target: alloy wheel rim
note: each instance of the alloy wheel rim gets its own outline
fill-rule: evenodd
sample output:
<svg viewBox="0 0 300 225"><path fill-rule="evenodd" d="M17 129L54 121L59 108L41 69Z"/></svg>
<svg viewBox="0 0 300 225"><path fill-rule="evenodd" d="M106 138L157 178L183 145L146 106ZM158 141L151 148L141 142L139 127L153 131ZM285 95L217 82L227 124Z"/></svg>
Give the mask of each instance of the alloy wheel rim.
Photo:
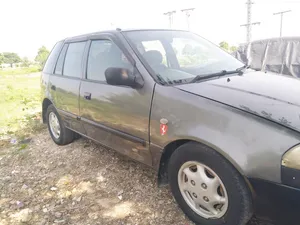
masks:
<svg viewBox="0 0 300 225"><path fill-rule="evenodd" d="M52 135L57 139L60 137L60 133L61 131L59 121L55 113L54 112L50 112L49 115L49 124Z"/></svg>
<svg viewBox="0 0 300 225"><path fill-rule="evenodd" d="M180 191L184 199L191 209L195 212L200 216L207 219L220 218L225 215L228 209L228 197L226 189L221 179L212 169L205 165L201 163L194 161L188 161L182 165L179 171L178 176L178 183Z"/></svg>

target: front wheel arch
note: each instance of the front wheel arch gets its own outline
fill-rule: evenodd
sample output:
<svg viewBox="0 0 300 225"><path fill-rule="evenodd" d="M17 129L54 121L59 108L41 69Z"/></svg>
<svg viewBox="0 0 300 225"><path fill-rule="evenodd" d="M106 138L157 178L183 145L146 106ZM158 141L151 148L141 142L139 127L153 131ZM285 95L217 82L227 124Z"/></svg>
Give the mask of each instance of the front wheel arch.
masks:
<svg viewBox="0 0 300 225"><path fill-rule="evenodd" d="M168 173L167 171L169 159L170 159L172 154L174 153L177 148L184 144L188 142L196 142L211 148L217 152L221 155L228 161L232 164L232 165L240 174L245 180L245 181L249 187L253 196L255 195L254 192L253 188L249 181L245 175L241 167L230 157L223 151L216 146L208 143L203 142L198 140L188 139L179 139L171 142L166 145L163 150L160 160L158 171L158 184L159 186L163 186L168 185Z"/></svg>
<svg viewBox="0 0 300 225"><path fill-rule="evenodd" d="M254 202L253 196L247 182L245 182L245 177L240 174L236 169L226 158L210 147L201 143L193 141L190 141L179 147L176 150L172 155L168 165L169 183L173 194L180 207L191 220L197 223L205 223L209 221L208 224L245 224L251 217L253 212ZM230 199L232 206L228 208L225 215L215 220L217 222L212 222L203 216L195 212L186 201L179 189L179 184L177 180L180 167L186 162L195 162L199 162L213 169L216 174L222 178L222 180L226 186L227 192L231 195ZM199 186L201 183L201 178L199 182L196 178L195 181L191 186L198 184ZM199 195L195 190L196 196L202 196L202 191ZM191 188L192 192L196 189ZM193 183L193 175L191 181ZM235 210L240 209L240 212Z"/></svg>

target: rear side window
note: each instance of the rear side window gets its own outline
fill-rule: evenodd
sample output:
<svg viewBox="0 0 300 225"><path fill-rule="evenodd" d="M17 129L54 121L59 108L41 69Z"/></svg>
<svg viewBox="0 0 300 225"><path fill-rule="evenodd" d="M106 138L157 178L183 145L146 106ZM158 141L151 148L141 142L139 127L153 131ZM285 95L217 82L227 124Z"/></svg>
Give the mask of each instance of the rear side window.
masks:
<svg viewBox="0 0 300 225"><path fill-rule="evenodd" d="M83 55L86 43L87 42L78 42L76 43L70 43L66 54L64 66L63 71L63 75L73 77L80 78L82 73L82 67Z"/></svg>
<svg viewBox="0 0 300 225"><path fill-rule="evenodd" d="M56 44L53 48L46 62L44 67L43 72L46 73L52 74L55 66L56 61L61 49L63 42L64 41L61 41L57 43Z"/></svg>
<svg viewBox="0 0 300 225"><path fill-rule="evenodd" d="M63 65L64 61L68 46L68 44L65 44L59 56L56 66L55 70L55 74L60 75L62 75L63 69Z"/></svg>

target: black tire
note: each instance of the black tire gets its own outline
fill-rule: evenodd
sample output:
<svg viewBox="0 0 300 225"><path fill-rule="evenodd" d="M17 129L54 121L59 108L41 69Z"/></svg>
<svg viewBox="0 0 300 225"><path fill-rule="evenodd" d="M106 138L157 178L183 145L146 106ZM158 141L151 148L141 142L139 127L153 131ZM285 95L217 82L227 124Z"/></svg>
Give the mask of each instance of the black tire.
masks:
<svg viewBox="0 0 300 225"><path fill-rule="evenodd" d="M168 167L168 171L169 183L173 194L178 204L186 215L190 219L197 224L202 225L245 225L250 219L252 215L253 209L252 196L248 186L244 179L236 169L220 154L209 147L199 143L193 142L188 142L175 150L170 159ZM189 206L184 199L180 191L178 181L178 173L182 165L189 161L197 161L211 168L221 179L227 191L229 205L227 210L223 217L217 219L217 218L206 219L198 214L191 208Z"/></svg>
<svg viewBox="0 0 300 225"><path fill-rule="evenodd" d="M53 105L49 105L47 109L46 116L48 129L52 139L57 145L66 145L70 143L75 139L76 133L70 130L65 127L60 116L57 111ZM60 128L60 134L58 138L55 137L52 132L50 127L49 120L49 115L51 112L55 113L56 117L57 116L61 130Z"/></svg>

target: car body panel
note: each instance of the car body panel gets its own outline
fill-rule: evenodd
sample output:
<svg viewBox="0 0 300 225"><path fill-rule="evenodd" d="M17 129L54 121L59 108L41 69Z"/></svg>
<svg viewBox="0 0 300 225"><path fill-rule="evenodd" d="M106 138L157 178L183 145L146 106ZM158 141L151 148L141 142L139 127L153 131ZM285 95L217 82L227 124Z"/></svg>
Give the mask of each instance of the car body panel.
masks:
<svg viewBox="0 0 300 225"><path fill-rule="evenodd" d="M134 89L130 87L118 86L114 86L110 85L105 82L87 80L85 75L81 82L80 91L80 117L87 136L121 153L147 165L152 166L152 157L149 148L149 118L151 107L152 96L155 83L152 79L147 81L142 88ZM109 40L118 46L129 61L137 68L136 72L140 77L143 72L143 77L150 77L145 69L141 69L142 66L129 47L127 43L119 33L118 39L116 35L102 34L91 36L91 40ZM91 94L91 99L85 99L83 95L87 92Z"/></svg>
<svg viewBox="0 0 300 225"><path fill-rule="evenodd" d="M175 87L168 87L157 85L155 89L153 100L150 124L151 142L159 147L154 148L153 155L159 155L158 151L166 146L173 141L178 140L194 140L205 144L211 147L217 151L230 161L240 172L248 177L254 177L276 182L281 182L281 159L283 154L290 148L300 142L300 137L299 133L278 124L221 103L186 92ZM162 118L167 119L168 131L165 135L161 135L160 130L160 121ZM160 161L154 160L154 166L158 167Z"/></svg>
<svg viewBox="0 0 300 225"><path fill-rule="evenodd" d="M285 185L266 181L261 179L252 178L248 180L251 184L256 196L255 199L255 214L259 217L270 218L276 221L276 224L285 225L298 225L300 217L299 214L299 209L300 189L295 188Z"/></svg>
<svg viewBox="0 0 300 225"><path fill-rule="evenodd" d="M143 78L145 85L141 90L128 88L94 84L90 84L83 75L82 79L71 79L66 77L53 75L47 84L48 74L43 73L42 84L44 98L48 98L58 110L68 127L118 151L158 170L164 149L168 144L178 140L191 140L203 143L213 148L225 157L245 176L263 179L273 182L281 183L281 157L290 148L300 143L299 128L299 89L299 81L283 77L277 78L270 84L273 78L267 74L246 72L243 76L229 76L218 79L213 79L192 84L185 84L174 86L164 86L156 84L157 80L149 67L141 57L119 31L109 31L102 33L94 33L67 39L67 42L82 41L101 38L104 34L118 43L129 57ZM161 119L167 119L168 132L162 136L160 132ZM92 91L92 102L86 101L81 97L86 90ZM57 92L51 91L51 85L55 84ZM104 112L102 107L108 103L111 104Z"/></svg>
<svg viewBox="0 0 300 225"><path fill-rule="evenodd" d="M181 85L177 86L179 89L223 103L245 111L265 118L300 132L300 80L290 77L272 74L267 74L260 72L248 72L241 76L237 75L236 76L224 77L203 82L190 84Z"/></svg>
<svg viewBox="0 0 300 225"><path fill-rule="evenodd" d="M80 79L62 76L52 75L51 74L49 82L49 94L50 99L56 108L59 112L66 126L70 128L79 132L84 133L83 127L78 119L79 113L79 93Z"/></svg>
<svg viewBox="0 0 300 225"><path fill-rule="evenodd" d="M107 146L146 164L151 165L152 163L150 153L148 149L149 138L148 133L149 115L152 97L153 87L143 87L142 89L138 90L126 87L115 86L87 81L82 81L80 91L80 116L87 134L90 137L102 143ZM85 92L91 93L91 100L88 100L83 97ZM129 134L131 137L124 138Z"/></svg>
<svg viewBox="0 0 300 225"><path fill-rule="evenodd" d="M43 72L40 79L41 95L41 103L42 101L42 104L45 99L49 99L50 101L50 95L48 86L49 84L50 74L44 73Z"/></svg>

